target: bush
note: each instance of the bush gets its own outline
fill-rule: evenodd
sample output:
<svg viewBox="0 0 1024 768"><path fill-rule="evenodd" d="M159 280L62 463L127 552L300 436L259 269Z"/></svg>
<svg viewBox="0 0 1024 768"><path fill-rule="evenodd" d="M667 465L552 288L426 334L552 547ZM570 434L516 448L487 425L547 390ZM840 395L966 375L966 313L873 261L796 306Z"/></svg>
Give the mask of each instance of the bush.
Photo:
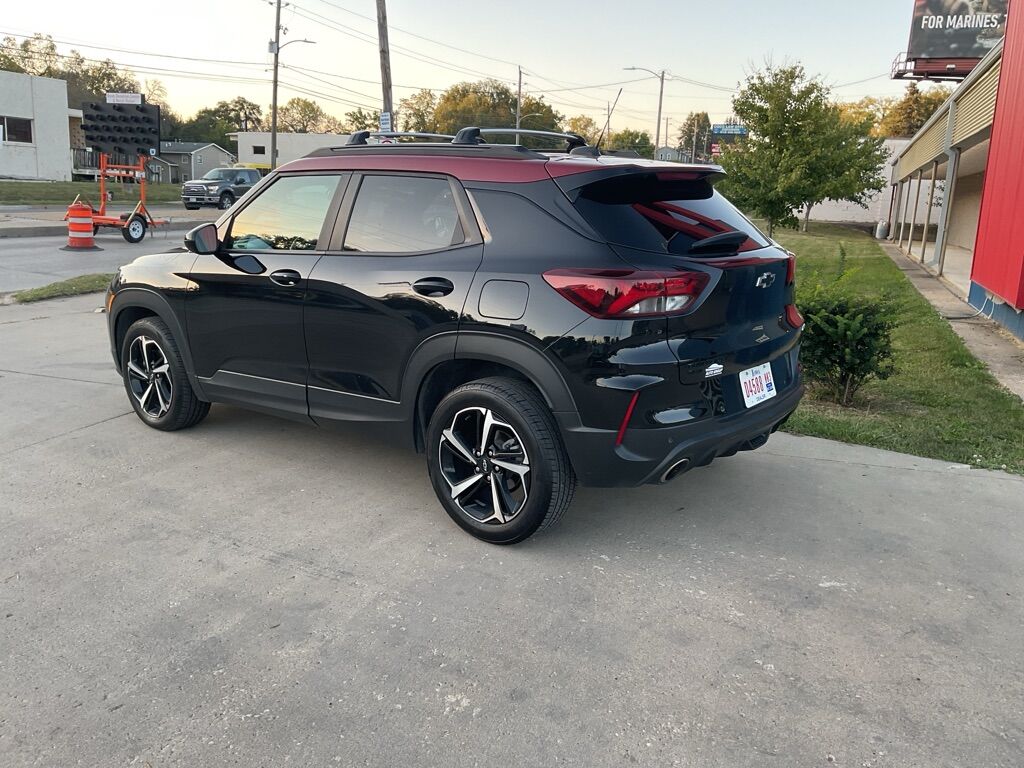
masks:
<svg viewBox="0 0 1024 768"><path fill-rule="evenodd" d="M842 272L838 281L826 285L818 284L797 303L807 323L802 338L800 357L806 377L826 388L837 403L846 406L852 405L853 396L862 385L871 378L886 379L895 372L891 334L897 323L899 304L889 296L871 297L857 296L846 289L844 278L850 275Z"/></svg>

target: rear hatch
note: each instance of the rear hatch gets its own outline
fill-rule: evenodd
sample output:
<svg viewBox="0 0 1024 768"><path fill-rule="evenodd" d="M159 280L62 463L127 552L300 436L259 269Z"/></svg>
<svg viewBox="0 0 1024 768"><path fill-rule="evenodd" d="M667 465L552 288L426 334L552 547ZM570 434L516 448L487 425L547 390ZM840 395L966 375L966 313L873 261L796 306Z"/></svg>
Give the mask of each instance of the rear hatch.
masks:
<svg viewBox="0 0 1024 768"><path fill-rule="evenodd" d="M802 321L793 306L793 256L770 240L712 186L723 174L718 166L673 168L667 165L623 165L616 163L607 170L553 177L583 218L623 259L640 270L670 273L696 271L710 275L702 295L680 312L665 314L667 338L681 364L680 375L685 383L697 382L720 365L725 376L772 360L795 344ZM780 389L789 382L791 371L772 365Z"/></svg>

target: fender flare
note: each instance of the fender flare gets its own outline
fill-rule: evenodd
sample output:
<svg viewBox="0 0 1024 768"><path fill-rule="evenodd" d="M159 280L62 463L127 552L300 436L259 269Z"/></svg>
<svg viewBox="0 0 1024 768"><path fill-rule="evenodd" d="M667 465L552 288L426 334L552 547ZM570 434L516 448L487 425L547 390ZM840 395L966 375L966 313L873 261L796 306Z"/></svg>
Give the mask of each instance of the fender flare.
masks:
<svg viewBox="0 0 1024 768"><path fill-rule="evenodd" d="M170 328L182 357L183 363L193 387L201 399L207 399L196 376L187 335L181 319L166 297L151 289L139 287L126 287L117 291L109 308L110 316L109 321L111 349L119 368L121 351L116 338L117 324L122 313L127 310L140 307L149 310L163 321Z"/></svg>

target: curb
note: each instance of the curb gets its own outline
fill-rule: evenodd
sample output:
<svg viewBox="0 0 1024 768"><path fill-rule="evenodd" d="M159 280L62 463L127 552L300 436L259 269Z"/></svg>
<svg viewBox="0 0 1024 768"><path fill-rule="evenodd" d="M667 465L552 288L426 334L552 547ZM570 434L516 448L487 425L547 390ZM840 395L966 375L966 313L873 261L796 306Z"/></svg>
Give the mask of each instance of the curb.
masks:
<svg viewBox="0 0 1024 768"><path fill-rule="evenodd" d="M0 228L0 239L8 238L61 236L67 234L67 227L65 223L61 225L45 225L18 227ZM172 222L165 226L154 228L153 232L168 231L187 231L204 222L200 221L189 221L187 222Z"/></svg>

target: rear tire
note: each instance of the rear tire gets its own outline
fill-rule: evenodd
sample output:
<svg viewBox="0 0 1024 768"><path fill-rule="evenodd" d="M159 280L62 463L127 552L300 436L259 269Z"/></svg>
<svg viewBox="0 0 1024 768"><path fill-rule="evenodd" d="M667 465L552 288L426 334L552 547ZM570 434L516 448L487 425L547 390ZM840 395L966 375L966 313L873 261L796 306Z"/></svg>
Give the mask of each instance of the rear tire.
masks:
<svg viewBox="0 0 1024 768"><path fill-rule="evenodd" d="M436 408L426 432L427 468L437 497L451 518L472 536L494 544L515 544L555 524L571 503L577 483L551 412L534 388L514 379L495 377L471 382L450 392Z"/></svg>
<svg viewBox="0 0 1024 768"><path fill-rule="evenodd" d="M137 321L130 326L122 342L121 353L123 383L130 402L139 418L148 426L165 431L172 431L194 426L209 413L210 404L199 399L192 388L176 342L167 325L158 317L147 317Z"/></svg>

